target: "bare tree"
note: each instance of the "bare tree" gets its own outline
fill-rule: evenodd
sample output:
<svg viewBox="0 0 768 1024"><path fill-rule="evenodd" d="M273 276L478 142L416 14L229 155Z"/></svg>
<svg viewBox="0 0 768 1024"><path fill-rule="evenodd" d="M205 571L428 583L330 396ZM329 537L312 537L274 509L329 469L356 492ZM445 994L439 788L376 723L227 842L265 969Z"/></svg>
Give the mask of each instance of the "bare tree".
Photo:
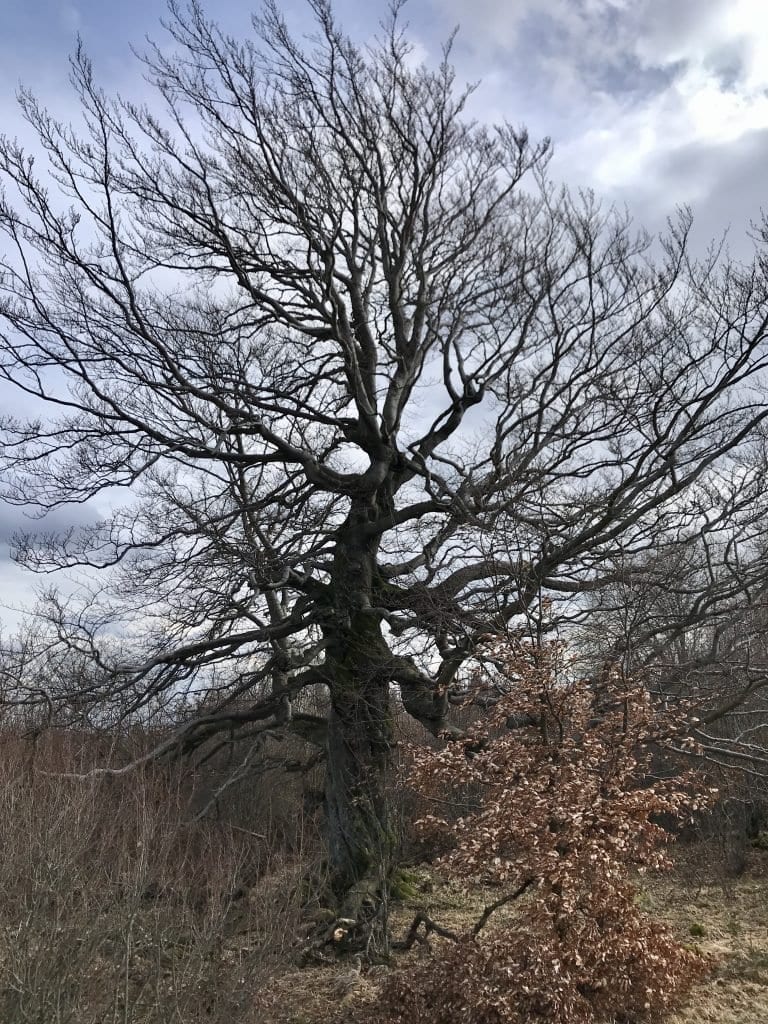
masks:
<svg viewBox="0 0 768 1024"><path fill-rule="evenodd" d="M451 691L485 635L517 629L546 600L551 621L581 614L580 596L614 580L616 559L647 551L663 533L671 550L695 531L744 530L764 485L760 470L739 470L739 488L720 487L767 413L762 394L768 302L759 267L687 255L690 216L684 211L660 241L634 231L626 215L552 185L547 177L548 142L533 144L523 130L470 123L446 53L436 70L415 65L395 4L376 44L360 49L340 31L325 0L310 0L317 33L307 44L293 38L273 2L254 21L255 41L241 42L221 33L196 4L171 6L168 26L178 52L155 46L143 59L158 96L157 110L103 95L81 50L71 62L85 121L81 133L55 120L25 91L20 103L48 158L44 175L13 140L2 140L0 225L8 246L0 280L1 373L19 389L59 410L59 419L30 423L4 418L6 499L47 509L117 486L131 489L127 506L90 530L20 541L20 559L42 573L61 567L105 570L105 591L79 606L52 598L47 660L74 656L83 664L76 692L55 682L15 698L137 713L196 689L209 691L205 704L156 754L196 749L216 735L251 736L293 730L321 745L327 756L326 804L330 857L341 914L359 920L381 895L394 844L386 797L392 694L433 734L446 728ZM330 695L327 722L301 708L301 692L321 683ZM712 609L730 598L716 573L709 588Z"/></svg>
<svg viewBox="0 0 768 1024"><path fill-rule="evenodd" d="M704 528L690 535L687 543L676 537L670 543L658 536L655 549L630 559L616 558L613 564L613 580L585 601L586 620L577 631L583 656L594 668L606 664L620 665L626 677L641 676L658 699L666 704L677 701L693 702L697 721L691 724L691 734L697 741L697 754L722 767L739 768L753 776L768 774L765 695L768 685L765 556L765 527L763 503L756 502L753 522L745 515L734 533L721 520L713 536Z"/></svg>

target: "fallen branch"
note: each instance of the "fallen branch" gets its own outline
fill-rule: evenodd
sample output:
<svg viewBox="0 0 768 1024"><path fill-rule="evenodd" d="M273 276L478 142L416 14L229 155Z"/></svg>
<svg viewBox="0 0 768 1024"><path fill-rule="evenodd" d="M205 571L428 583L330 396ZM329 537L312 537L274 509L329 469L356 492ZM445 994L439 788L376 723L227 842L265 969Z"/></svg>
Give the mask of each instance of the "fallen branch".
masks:
<svg viewBox="0 0 768 1024"><path fill-rule="evenodd" d="M410 950L416 942L429 947L429 935L434 933L439 936L455 942L460 942L460 936L454 932L439 925L428 916L425 911L419 910L416 914L404 939L392 943L393 948L401 950ZM424 934L419 934L419 928L424 925Z"/></svg>
<svg viewBox="0 0 768 1024"><path fill-rule="evenodd" d="M485 907L481 916L472 929L472 936L474 937L478 935L494 912L503 906L515 901L523 895L537 880L536 876L531 876L526 879L517 889L512 892L505 895L491 904Z"/></svg>

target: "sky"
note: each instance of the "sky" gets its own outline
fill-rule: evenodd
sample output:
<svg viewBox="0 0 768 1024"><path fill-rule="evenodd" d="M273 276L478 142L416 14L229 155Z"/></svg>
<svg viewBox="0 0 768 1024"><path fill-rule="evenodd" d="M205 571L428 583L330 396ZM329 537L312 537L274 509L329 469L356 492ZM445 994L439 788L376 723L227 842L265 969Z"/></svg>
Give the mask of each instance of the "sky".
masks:
<svg viewBox="0 0 768 1024"><path fill-rule="evenodd" d="M703 249L708 240L728 232L728 243L734 255L748 254L747 229L768 204L768 4L765 0L411 0L404 9L417 55L428 61L439 58L441 45L458 26L452 57L460 80L480 83L471 100L471 115L486 121L505 119L528 127L532 137L551 136L556 146L552 172L573 186L591 188L609 200L626 205L638 223L658 231L677 204L692 204L696 219L694 242ZM106 90L141 99L150 98L130 45L141 48L147 35L163 43L164 0L65 0L0 0L0 132L25 138L26 128L16 112L15 92L22 83L56 114L76 121L77 109L69 91L67 58L79 32L92 59L99 82ZM22 511L0 502L0 622L11 628L18 620L19 608L33 599L32 582L10 559L9 539L15 530L35 528ZM386 6L366 0L341 0L335 5L340 22L359 41L372 37ZM256 0L218 0L207 9L228 31L247 35ZM51 528L88 521L102 512L97 505L58 512ZM285 14L299 33L309 14L304 0L285 0ZM17 397L1 390L0 403L24 411Z"/></svg>

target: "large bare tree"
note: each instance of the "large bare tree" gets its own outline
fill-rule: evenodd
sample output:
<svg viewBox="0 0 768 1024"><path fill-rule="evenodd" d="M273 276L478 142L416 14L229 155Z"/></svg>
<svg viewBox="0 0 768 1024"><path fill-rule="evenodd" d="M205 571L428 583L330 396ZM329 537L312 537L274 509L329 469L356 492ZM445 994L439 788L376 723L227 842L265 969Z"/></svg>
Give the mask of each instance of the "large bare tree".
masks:
<svg viewBox="0 0 768 1024"><path fill-rule="evenodd" d="M194 750L218 732L251 737L294 729L326 751L329 854L340 912L357 919L382 890L395 843L386 801L393 699L434 734L446 728L450 697L482 639L538 617L579 616L583 594L615 581L617 562L643 557L662 535L668 552L689 543L691 532L748 531L764 485L758 463L741 457L768 412L763 399L768 299L759 267L687 255L689 216L683 212L660 241L635 232L625 214L553 186L547 177L549 146L506 124L490 127L469 121L448 57L435 70L415 64L395 6L374 45L360 49L340 31L325 0L310 0L316 35L297 42L271 2L254 21L254 41L241 42L218 31L197 5L171 6L168 25L177 49L151 48L143 60L158 97L154 108L104 96L82 51L71 64L85 119L79 131L56 121L26 92L20 100L48 161L41 173L13 140L2 140L0 224L7 245L0 282L1 373L53 414L33 423L4 418L6 499L46 509L123 486L131 497L108 521L64 536L30 538L19 546L22 560L39 572L64 567L103 568L107 593L80 606L53 600L47 653L78 660L77 687L38 680L16 699L116 708L128 716L194 688L210 691L202 711L178 728L173 749ZM710 613L733 598L724 573L708 577ZM328 721L307 713L301 693L327 686Z"/></svg>

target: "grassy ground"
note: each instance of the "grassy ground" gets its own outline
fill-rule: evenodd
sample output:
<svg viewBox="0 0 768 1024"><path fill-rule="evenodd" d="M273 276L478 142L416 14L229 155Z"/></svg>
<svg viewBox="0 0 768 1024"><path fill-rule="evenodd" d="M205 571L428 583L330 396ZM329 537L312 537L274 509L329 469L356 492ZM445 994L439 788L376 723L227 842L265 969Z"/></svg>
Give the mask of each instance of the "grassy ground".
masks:
<svg viewBox="0 0 768 1024"><path fill-rule="evenodd" d="M669 1019L669 1024L766 1024L768 1020L768 854L755 852L746 873L739 879L705 877L702 870L684 867L667 876L642 879L640 898L647 911L667 921L681 941L711 953L717 962L711 976L693 992L687 1006ZM347 967L324 965L302 969L291 968L277 976L262 994L253 1010L261 1024L333 1024L366 1018L366 1007L376 1002L383 976L363 976L351 993L342 998L338 991L339 978L346 973ZM478 917L483 905L499 895L477 887L469 888L446 882L428 871L417 871L416 895L394 910L394 933L405 932L417 906L423 907L444 927L459 930ZM426 954L420 949L396 955L391 970L407 970L410 961ZM435 956L439 954L440 938L432 941Z"/></svg>
<svg viewBox="0 0 768 1024"><path fill-rule="evenodd" d="M694 991L686 1007L670 1019L670 1024L765 1024L768 1020L768 859L764 853L756 854L751 859L747 872L739 879L710 880L680 877L679 873L653 881L648 885L649 909L669 922L682 941L693 942L716 958L717 965L711 977Z"/></svg>

